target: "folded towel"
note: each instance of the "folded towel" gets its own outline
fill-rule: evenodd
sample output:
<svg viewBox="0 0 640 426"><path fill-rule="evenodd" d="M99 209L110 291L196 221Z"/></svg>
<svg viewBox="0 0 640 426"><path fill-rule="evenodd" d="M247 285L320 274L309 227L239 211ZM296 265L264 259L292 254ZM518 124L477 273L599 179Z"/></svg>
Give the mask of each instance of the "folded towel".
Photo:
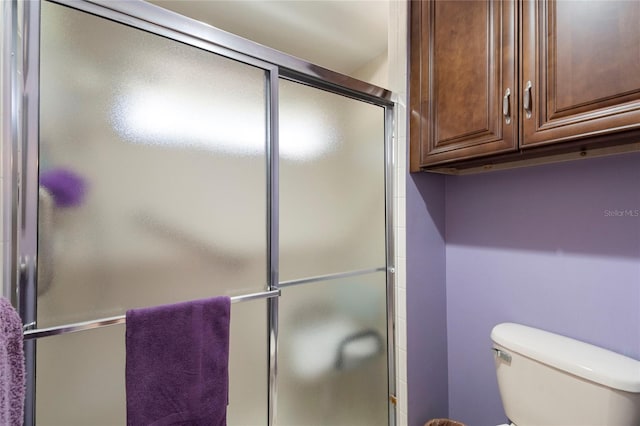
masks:
<svg viewBox="0 0 640 426"><path fill-rule="evenodd" d="M0 296L0 425L7 426L19 426L23 424L23 419L25 392L25 372L22 323L18 314L6 298Z"/></svg>
<svg viewBox="0 0 640 426"><path fill-rule="evenodd" d="M228 373L230 298L226 297L208 299L163 306L129 310L126 314L126 384L127 422L129 426L165 425L226 426L226 410L228 402Z"/></svg>

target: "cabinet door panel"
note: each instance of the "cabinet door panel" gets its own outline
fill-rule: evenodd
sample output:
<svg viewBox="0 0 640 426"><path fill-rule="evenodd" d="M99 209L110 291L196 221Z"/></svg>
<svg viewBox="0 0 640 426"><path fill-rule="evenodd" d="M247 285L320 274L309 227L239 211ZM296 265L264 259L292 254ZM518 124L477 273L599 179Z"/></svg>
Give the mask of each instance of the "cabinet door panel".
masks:
<svg viewBox="0 0 640 426"><path fill-rule="evenodd" d="M532 111L530 115L523 111L523 138L521 145L525 147L640 128L640 24L640 2L634 1L524 1L523 6L523 68L522 83L532 82Z"/></svg>
<svg viewBox="0 0 640 426"><path fill-rule="evenodd" d="M517 142L517 119L514 106L517 99L517 90L515 86L515 9L513 1L412 1L411 6L411 116L412 171L424 166L514 150ZM503 117L503 96L509 88L509 121Z"/></svg>

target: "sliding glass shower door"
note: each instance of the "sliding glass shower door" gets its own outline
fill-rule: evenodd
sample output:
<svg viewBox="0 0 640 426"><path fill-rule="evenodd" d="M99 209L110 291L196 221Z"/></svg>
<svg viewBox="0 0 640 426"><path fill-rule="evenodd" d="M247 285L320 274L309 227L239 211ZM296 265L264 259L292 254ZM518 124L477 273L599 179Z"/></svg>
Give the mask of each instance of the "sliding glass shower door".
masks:
<svg viewBox="0 0 640 426"><path fill-rule="evenodd" d="M267 100L266 71L204 50L59 5L42 2L40 87L39 226L38 328L123 314L126 309L222 295L236 295L264 291L267 285L266 199ZM36 383L37 423L44 425L125 425L124 382L124 325L41 339L37 348ZM265 424L267 414L267 317L265 300L232 306L229 424Z"/></svg>
<svg viewBox="0 0 640 426"><path fill-rule="evenodd" d="M20 305L33 310L35 322L29 325L27 425L109 426L126 424L124 324L105 326L128 309L223 295L275 297L231 305L229 425L302 426L306 425L353 426L389 425L389 397L393 384L390 262L388 174L391 104L370 95L291 70L277 61L293 61L276 52L273 59L254 54L254 45L243 40L247 53L206 37L209 29L145 3L104 3L57 1L39 2L38 135L35 158L25 157L24 179L37 181L37 220L25 221L25 236L32 232L37 246L37 280L19 278Z"/></svg>
<svg viewBox="0 0 640 426"><path fill-rule="evenodd" d="M280 340L278 386L278 424L284 426L311 425L370 426L387 424L387 336L386 285L384 108L287 80L281 79L279 88L280 112L280 272L282 295L280 299Z"/></svg>

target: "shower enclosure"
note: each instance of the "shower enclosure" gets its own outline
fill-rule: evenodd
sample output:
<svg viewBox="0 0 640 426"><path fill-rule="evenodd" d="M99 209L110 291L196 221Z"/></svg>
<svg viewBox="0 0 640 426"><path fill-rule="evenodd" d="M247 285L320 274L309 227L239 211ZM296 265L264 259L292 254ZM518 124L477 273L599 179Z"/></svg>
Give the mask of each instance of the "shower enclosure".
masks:
<svg viewBox="0 0 640 426"><path fill-rule="evenodd" d="M393 107L389 92L299 60L143 2L56 1L7 2L3 6L3 80L2 147L5 183L3 194L4 230L12 245L4 257L3 295L10 297L24 320L28 378L25 425L125 425L124 362L124 313L127 309L222 295L231 296L229 425L394 425L393 255L391 142Z"/></svg>

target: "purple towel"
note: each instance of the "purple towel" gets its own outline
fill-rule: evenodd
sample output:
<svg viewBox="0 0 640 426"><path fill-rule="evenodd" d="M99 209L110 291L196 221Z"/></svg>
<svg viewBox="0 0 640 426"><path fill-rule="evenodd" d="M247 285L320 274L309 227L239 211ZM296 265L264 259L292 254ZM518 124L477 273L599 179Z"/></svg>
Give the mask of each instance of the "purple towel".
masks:
<svg viewBox="0 0 640 426"><path fill-rule="evenodd" d="M0 425L7 426L19 426L23 424L23 419L25 392L25 373L22 324L19 316L8 300L0 296Z"/></svg>
<svg viewBox="0 0 640 426"><path fill-rule="evenodd" d="M156 307L130 310L126 312L126 380L127 424L131 426L163 425L225 426L228 400L228 374L230 297L217 297L208 299Z"/></svg>

